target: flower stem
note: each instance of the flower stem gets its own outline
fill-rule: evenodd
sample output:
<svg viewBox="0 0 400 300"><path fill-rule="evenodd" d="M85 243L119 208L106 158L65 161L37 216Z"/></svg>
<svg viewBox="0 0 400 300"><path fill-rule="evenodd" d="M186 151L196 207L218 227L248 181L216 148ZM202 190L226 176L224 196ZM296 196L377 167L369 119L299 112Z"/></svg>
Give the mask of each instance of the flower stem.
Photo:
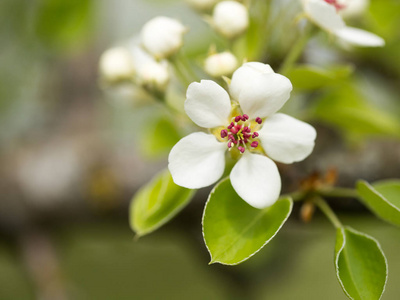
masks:
<svg viewBox="0 0 400 300"><path fill-rule="evenodd" d="M324 199L318 196L315 196L313 199L314 204L321 210L330 221L336 229L337 228L342 228L343 226L342 224L334 212L327 203Z"/></svg>
<svg viewBox="0 0 400 300"><path fill-rule="evenodd" d="M356 190L355 189L347 188L336 187L334 188L323 188L318 190L318 194L325 197L336 197L353 198L357 198L358 196L358 194Z"/></svg>
<svg viewBox="0 0 400 300"><path fill-rule="evenodd" d="M311 36L311 30L309 26L307 26L301 36L300 36L292 47L288 54L284 60L280 68L279 73L285 75L289 72L302 53L304 48L307 44L308 41Z"/></svg>
<svg viewBox="0 0 400 300"><path fill-rule="evenodd" d="M170 61L172 65L174 68L175 73L178 78L185 87L186 88L188 87L191 82L184 70L182 65L180 62L178 57L174 56L173 55L170 59Z"/></svg>

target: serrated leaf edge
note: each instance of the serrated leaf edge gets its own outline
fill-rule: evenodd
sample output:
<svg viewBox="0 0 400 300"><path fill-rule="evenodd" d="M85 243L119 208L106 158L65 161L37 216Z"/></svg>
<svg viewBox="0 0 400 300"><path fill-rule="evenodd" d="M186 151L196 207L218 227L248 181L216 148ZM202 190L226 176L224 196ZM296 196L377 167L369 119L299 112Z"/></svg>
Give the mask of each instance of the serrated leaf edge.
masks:
<svg viewBox="0 0 400 300"><path fill-rule="evenodd" d="M207 244L204 233L204 221L206 209L212 195L220 184L226 180L229 180L229 176L216 184L210 193L208 197L203 211L202 222L201 221L202 227L202 234L204 242L208 252L209 252L211 260L209 264L209 265L215 263L219 263L223 265L232 266L237 265L247 260L253 256L257 253L267 244L272 240L286 222L290 215L292 211L293 205L293 201L291 197L284 198L280 198L277 200L288 200L290 203L290 205L288 213L276 232L274 232L276 233L269 238L260 248L251 254L240 261L235 263L225 263L220 261L214 260L216 261L213 260L211 252Z"/></svg>
<svg viewBox="0 0 400 300"><path fill-rule="evenodd" d="M345 246L346 242L346 237L345 232L344 234L345 229L350 231L355 234L360 235L372 240L376 244L382 255L384 259L385 263L386 271L385 282L383 287L382 292L378 299L380 299L385 291L388 278L388 264L387 259L378 241L374 238L373 237L361 232L359 232L355 230L348 226L340 228L343 238L343 242L341 247L338 251L335 260L336 276L342 288L345 293L350 299L354 300L354 299L347 291L343 284L342 280L340 279L339 272L339 267L338 265L339 257Z"/></svg>

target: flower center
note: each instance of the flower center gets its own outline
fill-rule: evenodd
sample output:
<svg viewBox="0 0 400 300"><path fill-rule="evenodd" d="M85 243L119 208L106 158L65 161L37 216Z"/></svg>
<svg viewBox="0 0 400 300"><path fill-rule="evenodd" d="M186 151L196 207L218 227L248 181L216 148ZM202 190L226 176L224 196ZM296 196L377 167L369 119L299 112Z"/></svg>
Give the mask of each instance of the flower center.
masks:
<svg viewBox="0 0 400 300"><path fill-rule="evenodd" d="M226 139L229 150L236 146L238 150L242 153L244 153L247 147L257 148L259 142L255 140L259 136L258 132L254 131L253 130L251 122L247 120L249 120L249 116L245 114L241 115L238 115L233 118L231 123L226 128L221 130L220 134L221 138ZM257 117L255 120L256 123L261 124L263 119Z"/></svg>
<svg viewBox="0 0 400 300"><path fill-rule="evenodd" d="M338 2L338 0L323 0L329 4L333 5L336 9L338 11L339 11L345 8L346 7L345 5Z"/></svg>

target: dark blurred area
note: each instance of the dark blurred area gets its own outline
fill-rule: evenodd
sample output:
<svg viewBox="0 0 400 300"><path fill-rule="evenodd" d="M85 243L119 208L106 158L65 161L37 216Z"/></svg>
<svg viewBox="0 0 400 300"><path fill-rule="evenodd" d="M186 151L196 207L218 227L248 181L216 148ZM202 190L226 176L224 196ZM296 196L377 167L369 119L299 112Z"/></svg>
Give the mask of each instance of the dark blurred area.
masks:
<svg viewBox="0 0 400 300"><path fill-rule="evenodd" d="M271 244L250 261L234 268L217 265L208 266L208 254L201 237L201 213L208 191L200 192L194 200L175 220L153 234L136 241L128 223L128 208L131 197L139 187L166 165L166 155L151 160L142 154L137 123L148 116L147 108L137 109L119 105L99 89L98 61L102 52L116 42L138 33L142 24L148 19L159 14L173 16L196 26L202 22L189 8L179 1L108 0L3 0L0 4L0 116L2 127L0 133L1 194L0 207L0 299L270 299L345 299L335 277L333 262L334 231L318 214L311 224L302 224L294 211L293 217ZM317 171L324 172L333 167L339 171L339 185L351 187L359 177L372 181L385 178L400 177L400 143L397 139L376 137L353 145L327 124L315 121L319 136L315 153L304 162L291 166L279 166L284 175L285 192L297 189L296 182ZM333 199L332 204L349 224L374 236L380 241L389 261L390 277L383 299L398 299L400 288L396 283L400 275L400 231L376 219L355 201L337 201ZM373 81L387 92L385 105L399 114L400 45L399 32L393 33L387 24L377 33L392 39L375 60L376 52L361 51L357 57L368 82ZM399 25L399 14L391 21Z"/></svg>

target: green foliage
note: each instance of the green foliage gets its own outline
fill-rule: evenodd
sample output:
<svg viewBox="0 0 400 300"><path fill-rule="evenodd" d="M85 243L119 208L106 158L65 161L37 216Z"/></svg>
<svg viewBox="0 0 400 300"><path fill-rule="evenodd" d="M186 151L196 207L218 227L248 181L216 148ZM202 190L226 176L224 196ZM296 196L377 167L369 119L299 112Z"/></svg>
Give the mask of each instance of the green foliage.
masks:
<svg viewBox="0 0 400 300"><path fill-rule="evenodd" d="M132 229L136 232L139 237L150 233L162 226L171 219L187 205L192 198L195 191L178 186L174 183L168 170L165 170L156 175L154 179L149 183L141 188L135 195L132 200L130 208L130 224Z"/></svg>
<svg viewBox="0 0 400 300"><path fill-rule="evenodd" d="M34 26L35 33L39 40L43 43L45 47L50 47L59 50L65 50L64 47L73 48L80 42L87 41L89 34L89 30L92 25L92 15L93 9L91 0L64 0L58 1L48 0L44 0L39 2L36 9L36 16Z"/></svg>
<svg viewBox="0 0 400 300"><path fill-rule="evenodd" d="M337 84L351 75L354 69L351 65L345 65L335 66L328 69L324 69L320 67L308 65L302 65L296 67L289 72L288 76L296 90L313 90Z"/></svg>
<svg viewBox="0 0 400 300"><path fill-rule="evenodd" d="M371 186L370 184L362 180L357 183L357 190L360 196L361 201L373 212L378 216L384 220L395 225L400 225L400 180L391 180L383 181L375 183Z"/></svg>
<svg viewBox="0 0 400 300"><path fill-rule="evenodd" d="M142 153L146 156L150 158L158 157L164 155L169 152L174 145L178 142L181 137L176 125L171 119L164 115L159 117L154 117L150 119L146 122L146 125L141 128L140 144L138 145Z"/></svg>
<svg viewBox="0 0 400 300"><path fill-rule="evenodd" d="M228 177L217 184L210 194L203 215L203 234L206 245L211 256L211 263L218 263L230 265L236 265L246 260L255 254L273 238L283 225L291 213L292 207L292 201L289 197L277 201L273 206L260 210L252 207L239 197L232 187Z"/></svg>
<svg viewBox="0 0 400 300"><path fill-rule="evenodd" d="M337 229L337 235L335 251L335 264L337 277L345 293L350 299L361 300L371 300L380 299L385 287L387 278L387 264L386 259L377 241L371 237L347 227Z"/></svg>
<svg viewBox="0 0 400 300"><path fill-rule="evenodd" d="M393 137L400 137L400 120L387 112L381 110L377 107L369 103L358 89L349 84L343 86L339 89L333 89L318 100L315 107L314 113L316 118L324 122L326 122L338 128L346 135L352 135L362 137L374 135L383 135Z"/></svg>

